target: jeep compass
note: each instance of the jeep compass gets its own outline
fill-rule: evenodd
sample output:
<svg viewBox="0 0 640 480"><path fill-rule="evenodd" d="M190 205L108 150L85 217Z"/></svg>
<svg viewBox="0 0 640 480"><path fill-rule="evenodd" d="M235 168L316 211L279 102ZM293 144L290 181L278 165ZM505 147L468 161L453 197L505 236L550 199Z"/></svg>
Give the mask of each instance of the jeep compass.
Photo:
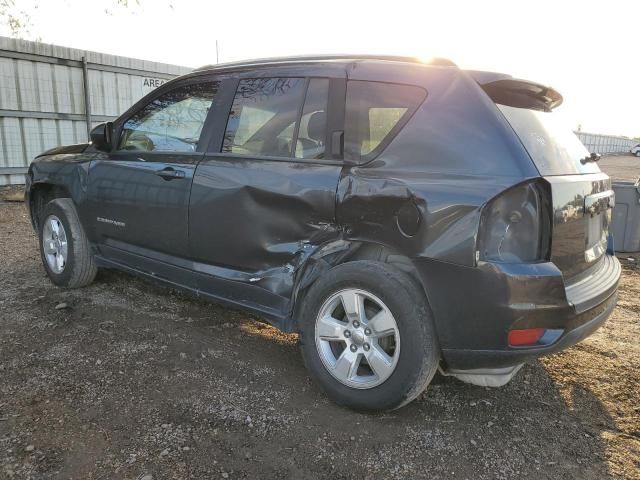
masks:
<svg viewBox="0 0 640 480"><path fill-rule="evenodd" d="M159 86L114 121L94 127L89 144L58 147L35 158L27 174L26 195L45 270L54 284L71 289L91 284L99 268L118 269L188 291L203 298L246 310L286 332L298 332L304 363L323 390L334 402L361 410L391 410L407 404L425 389L437 371L478 385L498 386L508 382L524 361L572 346L599 328L614 309L621 266L613 254L609 230L614 198L609 177L600 171L597 160L556 117L562 96L552 88L505 74L463 70L444 58L424 63L408 57L335 55L268 59L204 67Z"/></svg>

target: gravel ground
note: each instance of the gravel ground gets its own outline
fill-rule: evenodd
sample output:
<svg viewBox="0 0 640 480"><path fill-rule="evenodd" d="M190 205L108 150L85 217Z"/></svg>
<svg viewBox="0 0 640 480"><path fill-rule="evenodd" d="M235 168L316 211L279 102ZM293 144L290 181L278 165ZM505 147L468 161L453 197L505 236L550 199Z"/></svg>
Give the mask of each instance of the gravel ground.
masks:
<svg viewBox="0 0 640 480"><path fill-rule="evenodd" d="M615 181L619 180L635 182L640 176L640 157L637 157L630 154L620 155L603 156L601 160L598 162L601 169L607 173Z"/></svg>
<svg viewBox="0 0 640 480"><path fill-rule="evenodd" d="M595 335L567 351L526 365L509 385L499 389L478 388L447 378L438 378L420 398L401 411L379 415L358 414L332 405L311 381L298 354L295 335L285 335L242 312L211 305L121 273L103 271L89 288L71 291L55 288L46 278L38 256L37 243L22 203L0 201L0 464L0 479L105 479L268 478L395 479L432 478L479 479L640 478L640 255L620 258L624 267L619 304L610 320Z"/></svg>

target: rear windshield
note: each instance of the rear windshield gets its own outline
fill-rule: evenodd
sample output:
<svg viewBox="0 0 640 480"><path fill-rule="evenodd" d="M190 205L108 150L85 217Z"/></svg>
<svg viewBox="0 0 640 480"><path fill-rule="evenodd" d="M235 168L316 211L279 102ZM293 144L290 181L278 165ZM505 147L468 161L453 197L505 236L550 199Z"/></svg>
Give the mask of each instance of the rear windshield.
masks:
<svg viewBox="0 0 640 480"><path fill-rule="evenodd" d="M590 153L560 115L556 113L499 105L498 106L519 137L532 159L541 175L556 175L594 173L601 172L595 161L582 164L580 160L586 158Z"/></svg>

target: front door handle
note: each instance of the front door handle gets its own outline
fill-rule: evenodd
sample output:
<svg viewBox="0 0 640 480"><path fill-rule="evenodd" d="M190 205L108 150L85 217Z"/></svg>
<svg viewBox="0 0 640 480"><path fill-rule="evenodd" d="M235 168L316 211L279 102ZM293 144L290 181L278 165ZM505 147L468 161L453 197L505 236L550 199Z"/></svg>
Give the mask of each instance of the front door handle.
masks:
<svg viewBox="0 0 640 480"><path fill-rule="evenodd" d="M161 170L156 171L156 175L163 177L166 180L176 179L180 179L185 178L185 172L181 170L177 170L171 167L167 167Z"/></svg>

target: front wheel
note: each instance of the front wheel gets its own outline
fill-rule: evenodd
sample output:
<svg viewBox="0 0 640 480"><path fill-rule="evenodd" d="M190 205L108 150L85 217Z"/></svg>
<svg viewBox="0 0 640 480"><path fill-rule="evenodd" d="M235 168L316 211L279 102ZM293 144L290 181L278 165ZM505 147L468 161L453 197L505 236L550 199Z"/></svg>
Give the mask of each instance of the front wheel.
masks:
<svg viewBox="0 0 640 480"><path fill-rule="evenodd" d="M39 230L40 250L43 264L48 276L55 285L70 288L77 288L85 286L91 283L95 277L97 269L86 235L78 217L73 201L68 198L58 198L49 202L38 217L42 219Z"/></svg>
<svg viewBox="0 0 640 480"><path fill-rule="evenodd" d="M636 157L640 157L640 150L639 150L635 152L635 155Z"/></svg>
<svg viewBox="0 0 640 480"><path fill-rule="evenodd" d="M299 322L302 353L306 365L327 395L337 403L354 409L375 411L396 409L410 402L424 390L435 374L439 361L439 350L430 310L423 291L411 277L391 265L369 261L354 261L334 267L313 284L304 299Z"/></svg>

